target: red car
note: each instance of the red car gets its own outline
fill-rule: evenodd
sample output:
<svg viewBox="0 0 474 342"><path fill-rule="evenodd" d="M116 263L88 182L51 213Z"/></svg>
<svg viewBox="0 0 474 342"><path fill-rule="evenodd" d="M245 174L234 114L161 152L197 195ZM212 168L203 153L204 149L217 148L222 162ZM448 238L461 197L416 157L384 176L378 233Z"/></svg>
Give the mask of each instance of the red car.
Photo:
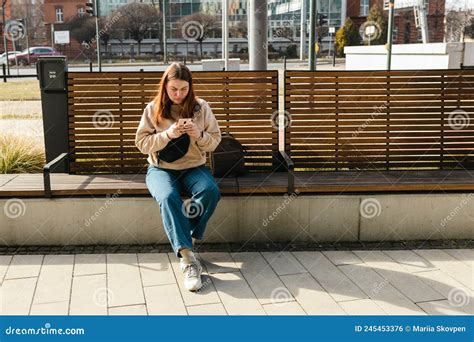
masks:
<svg viewBox="0 0 474 342"><path fill-rule="evenodd" d="M57 51L53 48L49 47L29 47L29 59L28 56L28 49L26 49L19 54L15 56L9 56L9 61L10 65L15 65L17 61L19 66L25 66L31 63L32 64L37 63L38 57L45 56L58 56L63 55Z"/></svg>

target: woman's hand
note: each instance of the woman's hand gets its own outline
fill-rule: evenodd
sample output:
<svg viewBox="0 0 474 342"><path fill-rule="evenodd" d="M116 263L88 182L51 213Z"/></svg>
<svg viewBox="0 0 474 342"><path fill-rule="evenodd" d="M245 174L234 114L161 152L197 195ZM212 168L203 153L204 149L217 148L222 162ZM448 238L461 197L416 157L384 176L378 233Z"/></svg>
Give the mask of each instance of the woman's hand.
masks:
<svg viewBox="0 0 474 342"><path fill-rule="evenodd" d="M192 121L181 127L181 131L184 133L186 133L191 137L198 140L201 136L201 132L197 125L193 122Z"/></svg>
<svg viewBox="0 0 474 342"><path fill-rule="evenodd" d="M174 139L179 137L185 132L179 127L177 122L174 122L166 131L166 133L170 139Z"/></svg>

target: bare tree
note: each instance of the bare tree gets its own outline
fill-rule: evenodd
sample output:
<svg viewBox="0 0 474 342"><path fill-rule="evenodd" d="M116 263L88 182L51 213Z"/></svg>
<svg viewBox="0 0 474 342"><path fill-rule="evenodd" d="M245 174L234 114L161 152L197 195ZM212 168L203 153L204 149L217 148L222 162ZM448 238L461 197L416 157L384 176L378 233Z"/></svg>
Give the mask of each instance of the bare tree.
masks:
<svg viewBox="0 0 474 342"><path fill-rule="evenodd" d="M114 24L117 25L117 29L121 29L128 33L132 39L138 42L138 55L141 51L141 42L149 31L157 27L159 20L156 14L155 8L151 5L142 3L131 3L119 8L114 13L120 16L120 19Z"/></svg>
<svg viewBox="0 0 474 342"><path fill-rule="evenodd" d="M70 36L81 44L85 44L86 43L90 45L90 41L91 42L95 36L96 32L95 21L93 17L87 16L80 16L76 15L70 19L65 23L65 28L70 31Z"/></svg>
<svg viewBox="0 0 474 342"><path fill-rule="evenodd" d="M123 57L125 53L124 50L125 30L119 20L113 24L109 27L108 31L109 35L109 39L114 39L119 41L121 46L121 56ZM114 12L109 15L108 21L110 22L111 18L116 18L115 16L116 12Z"/></svg>
<svg viewBox="0 0 474 342"><path fill-rule="evenodd" d="M465 31L466 35L467 36L472 39L474 39L474 17L471 17Z"/></svg>
<svg viewBox="0 0 474 342"><path fill-rule="evenodd" d="M163 28L163 10L164 12L163 4L163 0L151 0L152 5L155 10L157 19L156 28L158 30L158 34L157 36L159 40L160 52L161 50L164 54L164 40L165 40Z"/></svg>
<svg viewBox="0 0 474 342"><path fill-rule="evenodd" d="M185 39L189 41L195 41L199 42L201 59L203 55L203 41L211 35L211 34L216 32L216 17L202 12L197 12L190 15L186 16L182 18L178 21L178 26L180 27L182 36Z"/></svg>
<svg viewBox="0 0 474 342"><path fill-rule="evenodd" d="M284 21L282 25L273 29L273 37L276 38L283 38L287 39L291 42L294 42L293 35L294 37L294 31L292 26L290 22L288 21Z"/></svg>
<svg viewBox="0 0 474 342"><path fill-rule="evenodd" d="M243 22L239 22L234 26L229 27L229 36L232 38L246 38L248 34L248 31L247 24Z"/></svg>
<svg viewBox="0 0 474 342"><path fill-rule="evenodd" d="M30 46L46 44L46 28L44 24L44 15L43 8L44 6L43 1L21 0L16 0L11 2L11 18L15 20L18 19L23 19L28 18L22 23L26 26L25 28L28 35ZM26 34L25 36L21 41L26 48Z"/></svg>
<svg viewBox="0 0 474 342"><path fill-rule="evenodd" d="M463 41L466 36L473 36L470 33L471 20L474 16L474 12L471 10L460 11L450 10L446 15L446 32L445 34L447 42L459 42Z"/></svg>

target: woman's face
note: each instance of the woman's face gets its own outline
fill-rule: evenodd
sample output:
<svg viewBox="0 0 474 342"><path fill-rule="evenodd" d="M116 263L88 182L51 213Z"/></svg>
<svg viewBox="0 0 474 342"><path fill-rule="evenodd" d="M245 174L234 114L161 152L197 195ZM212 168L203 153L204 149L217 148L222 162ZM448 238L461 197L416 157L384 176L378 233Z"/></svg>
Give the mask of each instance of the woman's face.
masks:
<svg viewBox="0 0 474 342"><path fill-rule="evenodd" d="M181 104L186 97L189 91L189 83L190 82L182 80L175 79L167 81L166 90L168 95L173 102L173 103L177 104Z"/></svg>

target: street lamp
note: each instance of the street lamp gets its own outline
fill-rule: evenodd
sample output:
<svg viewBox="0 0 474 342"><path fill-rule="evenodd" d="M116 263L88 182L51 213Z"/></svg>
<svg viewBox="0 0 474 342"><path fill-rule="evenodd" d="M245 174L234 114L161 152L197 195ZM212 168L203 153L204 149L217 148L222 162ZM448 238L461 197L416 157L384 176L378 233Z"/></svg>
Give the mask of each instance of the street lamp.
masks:
<svg viewBox="0 0 474 342"><path fill-rule="evenodd" d="M167 64L167 50L166 31L166 2L167 1L163 0L162 6L163 32L163 63L166 64Z"/></svg>
<svg viewBox="0 0 474 342"><path fill-rule="evenodd" d="M395 6L395 0L390 0L388 5L389 7L389 13L388 32L387 53L387 71L391 70L392 51L393 35L394 16Z"/></svg>
<svg viewBox="0 0 474 342"><path fill-rule="evenodd" d="M96 28L96 38L97 54L98 68L100 73L102 71L101 54L100 48L99 21L99 0L93 0L93 2L86 2L86 12L91 16L95 16Z"/></svg>
<svg viewBox="0 0 474 342"><path fill-rule="evenodd" d="M29 32L27 24L28 24L27 19L27 17L26 17L23 19L18 19L16 20L20 23L19 28L21 32L21 35L19 36L25 35L26 37L26 46L28 53L27 57L28 61L28 65L30 65L30 61L29 38ZM28 17L28 12L26 12L26 14Z"/></svg>
<svg viewBox="0 0 474 342"><path fill-rule="evenodd" d="M6 35L4 31L5 31L5 20L6 22L5 15L5 8L7 0L3 0L2 5L2 30L3 34L4 46L5 56L6 60L7 74L10 75L9 61L8 58L8 48Z"/></svg>

